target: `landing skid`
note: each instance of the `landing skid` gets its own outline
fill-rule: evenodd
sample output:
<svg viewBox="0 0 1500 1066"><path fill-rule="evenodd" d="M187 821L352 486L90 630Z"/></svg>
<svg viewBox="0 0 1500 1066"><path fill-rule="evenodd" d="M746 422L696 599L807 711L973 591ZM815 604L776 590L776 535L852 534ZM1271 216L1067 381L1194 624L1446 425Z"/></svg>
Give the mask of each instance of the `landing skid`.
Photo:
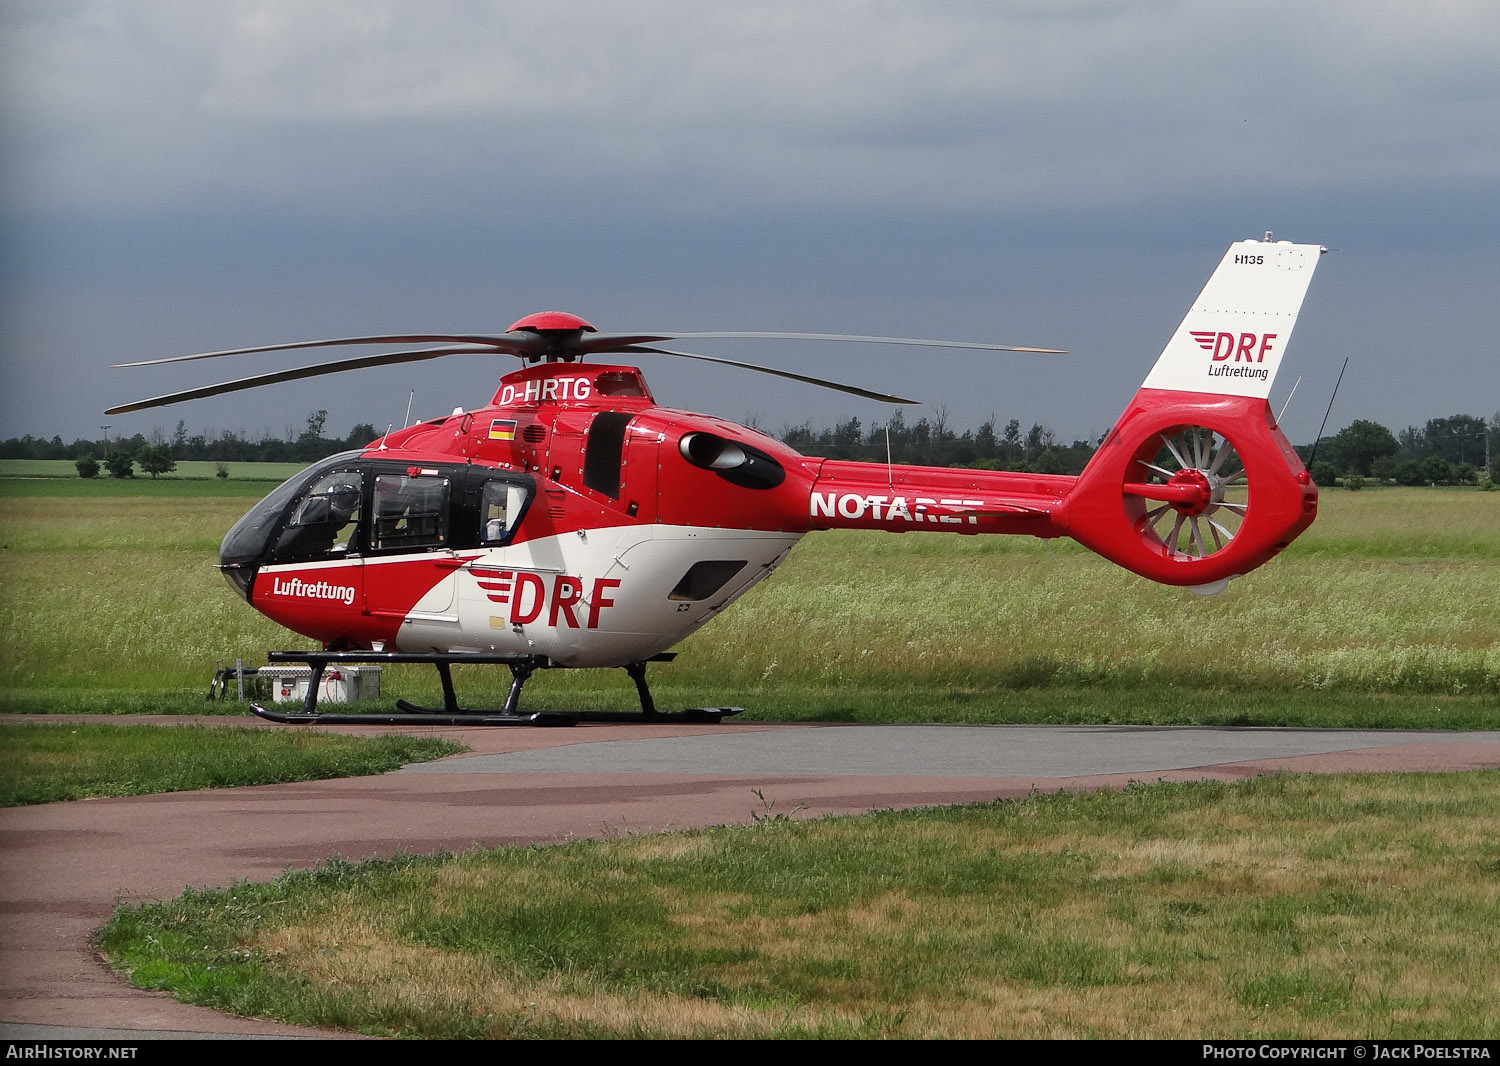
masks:
<svg viewBox="0 0 1500 1066"><path fill-rule="evenodd" d="M257 716L273 722L288 724L452 725L484 726L521 725L548 727L569 727L581 722L664 722L715 723L744 710L737 707L693 708L678 712L660 712L656 707L644 677L648 661L671 661L676 654L666 653L623 666L636 685L642 709L638 712L518 712L521 688L536 670L554 666L545 657L517 655L450 655L392 652L272 652L268 653L268 662L305 663L310 669L307 692L300 712L281 712L252 702L251 708ZM425 707L398 699L396 714L321 713L316 710L323 673L331 663L431 663L438 671L445 701L442 708ZM453 663L509 665L513 681L503 709L481 710L459 707L451 676Z"/></svg>

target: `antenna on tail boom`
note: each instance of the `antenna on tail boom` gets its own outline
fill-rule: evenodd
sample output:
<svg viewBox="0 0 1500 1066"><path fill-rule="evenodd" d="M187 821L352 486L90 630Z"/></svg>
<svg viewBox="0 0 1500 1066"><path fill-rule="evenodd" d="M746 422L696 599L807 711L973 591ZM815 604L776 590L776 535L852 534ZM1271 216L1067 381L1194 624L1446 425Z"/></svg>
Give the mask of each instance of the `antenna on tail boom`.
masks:
<svg viewBox="0 0 1500 1066"><path fill-rule="evenodd" d="M1337 380L1326 411L1307 463L1309 473L1315 459L1318 446L1320 442L1338 390L1347 367L1348 358L1346 357Z"/></svg>

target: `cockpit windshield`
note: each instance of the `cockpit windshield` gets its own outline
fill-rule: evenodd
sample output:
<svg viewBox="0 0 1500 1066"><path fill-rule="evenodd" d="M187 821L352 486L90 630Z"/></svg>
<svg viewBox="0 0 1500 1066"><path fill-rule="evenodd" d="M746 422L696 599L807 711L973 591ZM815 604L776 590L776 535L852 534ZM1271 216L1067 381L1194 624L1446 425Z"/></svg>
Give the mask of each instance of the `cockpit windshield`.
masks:
<svg viewBox="0 0 1500 1066"><path fill-rule="evenodd" d="M355 451L331 457L296 475L257 503L226 535L220 547L220 568L240 594L248 599L256 570L262 565L356 559L363 556L505 545L513 538L535 489L534 480L524 473L452 464L418 468L393 460L370 458Z"/></svg>
<svg viewBox="0 0 1500 1066"><path fill-rule="evenodd" d="M319 558L347 554L358 528L363 500L364 476L359 470L343 470L322 476L313 483L295 505L285 528L277 539L274 556L278 562L306 558Z"/></svg>

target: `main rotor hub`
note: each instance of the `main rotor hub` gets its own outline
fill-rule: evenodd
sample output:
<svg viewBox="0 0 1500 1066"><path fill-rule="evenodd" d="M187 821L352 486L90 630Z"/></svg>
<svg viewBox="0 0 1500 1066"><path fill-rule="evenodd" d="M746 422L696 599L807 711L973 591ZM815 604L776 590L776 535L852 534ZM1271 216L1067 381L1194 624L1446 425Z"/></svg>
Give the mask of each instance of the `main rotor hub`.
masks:
<svg viewBox="0 0 1500 1066"><path fill-rule="evenodd" d="M597 329L581 317L560 311L545 311L526 316L516 322L509 328L509 332L524 331L542 333L561 332L597 332Z"/></svg>
<svg viewBox="0 0 1500 1066"><path fill-rule="evenodd" d="M584 352L579 342L584 332L597 332L596 328L581 317L560 311L544 311L524 317L511 326L509 332L530 334L544 342L542 347L533 349L528 345L526 350L517 353L529 364L543 360L547 362L570 362L583 359Z"/></svg>

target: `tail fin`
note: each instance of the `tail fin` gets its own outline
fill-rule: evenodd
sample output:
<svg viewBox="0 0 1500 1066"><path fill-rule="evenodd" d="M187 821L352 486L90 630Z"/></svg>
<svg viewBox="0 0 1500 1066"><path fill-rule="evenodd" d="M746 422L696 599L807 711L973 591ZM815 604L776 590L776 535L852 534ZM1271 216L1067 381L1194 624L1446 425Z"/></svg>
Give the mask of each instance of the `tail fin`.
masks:
<svg viewBox="0 0 1500 1066"><path fill-rule="evenodd" d="M1317 493L1295 452L1277 427L1267 399L1323 247L1271 241L1233 243L1129 405L1079 479L1066 504L1069 535L1130 570L1169 585L1212 586L1262 565L1288 544L1315 518Z"/></svg>
<svg viewBox="0 0 1500 1066"><path fill-rule="evenodd" d="M1267 398L1323 247L1270 241L1241 241L1231 246L1143 383L1143 388Z"/></svg>

